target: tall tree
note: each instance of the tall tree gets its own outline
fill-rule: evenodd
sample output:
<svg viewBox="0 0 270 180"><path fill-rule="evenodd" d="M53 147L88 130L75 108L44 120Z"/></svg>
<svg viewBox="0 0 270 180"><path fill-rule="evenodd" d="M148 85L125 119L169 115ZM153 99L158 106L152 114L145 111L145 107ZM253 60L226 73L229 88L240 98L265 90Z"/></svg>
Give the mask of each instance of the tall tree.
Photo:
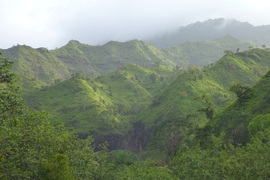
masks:
<svg viewBox="0 0 270 180"><path fill-rule="evenodd" d="M86 179L93 179L99 171L99 161L96 157L91 143L94 141L90 137L84 140L78 139L77 135L72 130L67 128L61 123L54 121L53 122L48 119L48 113L42 112L34 111L23 105L23 99L21 96L20 89L16 82L16 75L10 72L12 64L9 60L0 56L0 142L0 179Z"/></svg>

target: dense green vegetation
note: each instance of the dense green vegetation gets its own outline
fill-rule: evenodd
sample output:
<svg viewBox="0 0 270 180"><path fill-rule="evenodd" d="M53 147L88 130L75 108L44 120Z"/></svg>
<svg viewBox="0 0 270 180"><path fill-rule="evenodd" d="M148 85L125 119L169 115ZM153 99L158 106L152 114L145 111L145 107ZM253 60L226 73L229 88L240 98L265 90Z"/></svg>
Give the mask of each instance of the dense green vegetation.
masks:
<svg viewBox="0 0 270 180"><path fill-rule="evenodd" d="M77 74L70 79L55 84L40 90L32 91L25 96L29 107L44 110L51 113L52 119L56 119L63 122L68 126L72 126L81 138L92 134L96 142L101 142L108 141L110 145L110 149L115 149L119 147L124 137L130 129L133 118L147 106L151 102L154 95L155 95L172 81L178 73L181 73L181 69L174 69L157 64L150 69L138 65L131 64L122 67L116 71L94 79Z"/></svg>
<svg viewBox="0 0 270 180"><path fill-rule="evenodd" d="M269 146L270 124L269 105L270 71L251 88L240 84L232 84L227 91L231 90L238 99L223 111L214 117L213 106L218 107L211 95L206 93L198 99L203 106L197 109L199 113L205 113L209 121L198 126L188 126L198 120L198 116L191 115L186 117L187 121L174 119L160 122L161 126L156 127L154 135L164 136L163 132L170 131L170 137L162 137L172 143L167 146L161 138L159 146L165 146L170 154L170 161L163 165L151 158L144 160L139 156L127 151L116 151L108 152L106 144L95 145L92 138L79 139L72 129L67 128L56 120L51 120L45 112L32 110L25 106L16 82L16 75L9 72L12 64L8 59L0 57L0 96L1 100L0 113L0 179L109 179L150 179L261 179L267 179L269 175ZM257 49L253 49L246 54L227 55L210 69L204 72L202 76L192 76L187 72L177 78L176 83L180 77L190 78L194 82L201 81L205 78L207 73L215 73L211 69L218 68L222 72L218 64L226 62L236 69L240 67L231 63L228 59L236 58L238 63L243 59L245 64L241 64L241 74L251 64L254 57L266 66L269 52ZM96 80L75 76L71 79L42 90L45 92L51 88L52 92L57 94L56 88L72 85L71 88L62 89L63 94L69 95L70 91L74 91L74 87L84 85L91 90L91 83L103 83L118 72L114 72L107 76L101 77ZM143 68L132 64L124 68L135 70ZM255 77L251 77L243 83L252 82ZM95 101L94 96L88 100ZM86 87L82 87L81 91L85 91ZM148 69L149 75L153 71ZM84 93L95 92L93 90ZM259 65L253 63L254 67ZM153 151L154 155L159 156ZM161 94L167 91L163 90Z"/></svg>
<svg viewBox="0 0 270 180"><path fill-rule="evenodd" d="M88 137L83 140L78 138L75 132L71 129L66 128L63 124L56 121L51 121L45 112L31 110L27 107L23 105L23 100L20 93L20 89L17 85L16 81L16 77L10 70L12 64L8 59L0 57L0 81L1 85L0 94L1 101L0 114L0 179L48 179L52 180L67 179L126 179L172 179L170 170L166 167L157 167L153 161L141 161L137 156L125 151L118 151L108 152L106 143L101 145L94 145L91 137ZM94 152L94 146L100 151Z"/></svg>
<svg viewBox="0 0 270 180"><path fill-rule="evenodd" d="M217 117L211 124L213 128L213 133L217 135L224 130L226 137L232 141L234 145L240 144L244 144L249 141L250 135L253 136L259 131L263 131L264 129L268 128L269 124L268 121L269 117L268 113L270 113L269 108L269 83L270 71L266 75L251 88L247 91L241 91L246 96L238 96L237 101L230 106Z"/></svg>
<svg viewBox="0 0 270 180"><path fill-rule="evenodd" d="M221 111L235 100L236 96L229 88L235 83L240 83L246 86L252 85L265 73L269 70L270 60L270 51L259 49L251 49L253 50L226 55L210 67L206 67L202 70L195 67L189 67L187 72L181 75L173 82L153 99L152 103L135 118L134 131L129 133L136 135L130 141L134 151L140 151L142 145L144 149L148 145L145 154L150 154L167 161L173 156L175 152L172 147L177 149L179 141L188 138L194 138L190 135L190 129L204 126L215 113ZM152 152L157 150L158 157ZM134 142L135 139L140 142L136 144Z"/></svg>
<svg viewBox="0 0 270 180"><path fill-rule="evenodd" d="M68 77L68 71L65 65L55 57L45 48L34 49L28 46L22 46L18 45L6 50L1 50L4 56L12 60L14 63L12 70L20 74L20 83L25 89L25 91L29 89L38 89L45 86L49 83L53 82L57 78L63 79Z"/></svg>
<svg viewBox="0 0 270 180"><path fill-rule="evenodd" d="M270 123L269 106L270 71L265 75L249 90L249 95L244 98L240 96L234 103L227 108L215 118L209 121L209 122L205 127L193 131L198 134L192 145L186 141L179 150L178 153L170 163L172 167L173 174L176 173L178 178L197 179L268 179L270 174L269 169L269 134ZM184 162L185 166L181 166ZM245 94L247 92L241 91Z"/></svg>
<svg viewBox="0 0 270 180"><path fill-rule="evenodd" d="M44 48L33 49L32 47L18 45L6 50L1 50L4 56L9 58L16 63L13 68L15 72L19 73L22 79L21 82L25 90L38 89L55 82L56 81L62 80L70 78L72 74L80 73L82 75L94 78L108 73L114 71L127 64L135 64L147 67L151 67L157 63L171 67L177 65L169 59L162 51L142 41L135 40L122 43L112 41L102 46L93 46L82 44L72 39L68 44L58 49L52 50L48 50Z"/></svg>
<svg viewBox="0 0 270 180"><path fill-rule="evenodd" d="M84 76L95 78L102 75L115 71L125 65L132 64L136 64L141 66L150 68L157 64L173 68L177 66L185 67L191 64L199 66L203 66L214 62L224 55L224 50L230 50L235 51L238 47L242 50L247 49L251 44L236 39L229 36L224 37L213 41L205 41L201 42L187 43L168 49L159 49L142 41L134 40L121 43L119 42L111 41L102 46L91 46L86 44L82 44L77 41L72 40L66 45L58 49L52 50L48 50L45 48L34 49L25 45L18 45L5 50L0 50L3 54L14 62L13 71L14 71L20 74L21 81L18 82L23 86L25 92L34 89L39 89L56 82L62 81L71 77L72 74L78 73Z"/></svg>
<svg viewBox="0 0 270 180"><path fill-rule="evenodd" d="M0 179L71 179L88 177L91 178L99 175L100 160L95 160L95 154L91 145L92 139L88 137L86 140L78 139L75 133L68 129L63 126L63 124L50 122L46 113L42 112L33 111L22 104L23 99L21 98L19 88L16 83L16 77L10 70L12 63L7 59L0 57L0 79L1 87L0 95L1 99L0 116L0 145ZM85 168L92 170L85 171Z"/></svg>
<svg viewBox="0 0 270 180"><path fill-rule="evenodd" d="M144 68L137 65L127 65L114 72L95 79L83 77L78 73L71 79L44 89L34 92L26 97L31 107L45 110L49 112L67 125L72 125L82 138L86 135L93 134L97 142L106 140L113 144L117 144L114 149L118 146L129 129L133 118L151 102L154 95L155 95L170 82L173 73L172 69L156 63L151 69ZM199 96L213 91L211 100L216 99L214 104L219 109L226 107L235 97L229 92L227 87L233 82L243 82L249 84L253 83L266 71L264 62L255 65L253 61L247 63L238 61L237 56L242 57L243 53L239 53L234 56L234 54L229 54L222 60L215 65L205 66L203 71L196 67L192 66L188 67L186 74L177 79L185 77L187 78L181 81L185 84L183 85L176 81L171 85L174 92L177 89L177 92L168 93L164 93L166 97L173 100L166 102L162 99L157 99L162 95L160 94L155 98L150 108L151 112L144 117L144 123L153 117L158 116L162 113L165 113L164 118L168 119L172 118L176 119L188 116L191 109L195 112L199 108L204 106L204 101ZM201 123L200 126L208 120L201 114L195 113L193 119ZM231 77L222 82L218 81L228 73L226 71L232 67ZM186 107L184 103L176 104L184 100L190 105ZM163 106L156 107L162 100ZM251 79L242 79L242 77L251 77ZM245 60L253 56L251 53ZM193 88L187 92L189 86ZM213 80L212 77L221 78ZM171 110L166 113L166 108ZM237 66L233 68L235 62ZM181 113L181 115L173 113ZM222 88L221 84L224 84Z"/></svg>
<svg viewBox="0 0 270 180"><path fill-rule="evenodd" d="M123 43L110 42L102 46L89 46L72 40L65 46L58 49L49 51L45 48L33 49L27 46L17 46L3 51L5 55L11 58L14 63L0 55L0 179L145 179L267 179L270 175L269 169L270 101L270 70L270 52L264 44L263 49L253 48L243 51L238 51L249 44L227 36L216 40L182 44L176 47L161 50L144 42L135 40ZM219 61L214 62L222 53L226 53ZM19 84L26 88L22 90ZM18 71L18 75L11 72Z"/></svg>

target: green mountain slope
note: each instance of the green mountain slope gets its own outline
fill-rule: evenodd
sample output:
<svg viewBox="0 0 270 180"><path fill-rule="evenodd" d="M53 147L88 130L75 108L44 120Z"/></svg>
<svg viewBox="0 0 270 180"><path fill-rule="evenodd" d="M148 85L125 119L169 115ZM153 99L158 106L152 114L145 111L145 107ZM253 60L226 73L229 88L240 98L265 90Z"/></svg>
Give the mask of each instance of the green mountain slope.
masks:
<svg viewBox="0 0 270 180"><path fill-rule="evenodd" d="M231 139L234 145L241 144L248 142L250 135L252 135L248 127L251 122L253 122L253 125L256 126L253 131L263 130L265 124L266 126L268 120L269 122L269 117L267 116L270 112L270 104L269 106L270 98L270 85L269 81L270 77L270 72L268 72L252 87L250 95L245 98L238 99L230 106L225 110L216 118L215 118L211 124L213 126L212 131L215 135L219 135L222 131L226 133L228 139Z"/></svg>
<svg viewBox="0 0 270 180"><path fill-rule="evenodd" d="M234 84L230 89L237 94L237 100L228 107L214 119L210 120L208 124L203 128L197 129L194 131L196 135L193 143L185 141L185 145L181 145L177 154L170 163L172 166L172 170L179 177L191 179L222 179L226 176L226 179L267 179L269 175L268 167L269 151L270 105L269 107L270 97L270 71L268 71L252 88L238 84Z"/></svg>
<svg viewBox="0 0 270 180"><path fill-rule="evenodd" d="M131 64L123 67L116 71L94 79L85 77L80 75L76 75L72 78L54 85L27 94L26 99L29 106L36 109L43 110L51 113L53 119L57 119L63 122L68 126L72 125L82 138L88 135L93 135L96 142L108 141L112 149L117 148L124 136L130 129L133 118L147 106L151 102L154 95L155 95L172 81L178 71L159 65L152 66L152 69L145 68L138 65Z"/></svg>
<svg viewBox="0 0 270 180"><path fill-rule="evenodd" d="M118 69L122 66L128 64L137 64L151 67L156 64L161 64L170 67L176 66L175 64L165 56L163 52L156 48L142 41L135 40L122 43L118 42L109 42L102 46L93 46L82 44L77 41L72 40L67 45L55 50L48 50L44 48L33 49L33 48L23 45L24 46L19 45L5 50L0 50L4 56L10 58L14 63L13 70L23 78L21 83L26 90L37 88L54 83L55 80L64 79L68 79L73 74L79 73L86 76L95 77L109 73Z"/></svg>
<svg viewBox="0 0 270 180"><path fill-rule="evenodd" d="M151 67L157 64L169 67L181 66L184 67L192 64L202 66L214 62L223 55L224 50L246 49L250 44L240 41L229 36L212 41L206 41L191 43L187 43L168 49L161 50L142 41L134 40L121 43L112 41L102 46L93 46L82 44L77 41L71 40L67 45L55 50L49 50L42 48L34 49L25 45L21 46L20 45L4 50L0 50L4 56L10 59L14 62L13 70L20 75L22 80L21 83L26 91L28 90L40 88L60 80L68 79L73 74L79 73L86 76L95 77L109 73L118 69L122 66L128 64L136 64L147 67Z"/></svg>
<svg viewBox="0 0 270 180"><path fill-rule="evenodd" d="M12 70L19 75L21 79L20 83L24 88L25 90L30 89L40 88L52 82L57 78L64 79L70 76L68 71L65 65L58 59L50 53L47 49L43 48L34 49L28 46L23 45L23 46L18 45L6 50L0 50L4 56L10 58L14 62Z"/></svg>
<svg viewBox="0 0 270 180"><path fill-rule="evenodd" d="M135 129L129 133L134 134L132 137L128 135L125 141L124 148L131 149L135 149L139 150L147 146L152 135L149 153L154 148L156 151L161 143L163 154L168 144L175 136L178 132L178 138L183 138L187 132L188 129L193 126L202 126L208 121L203 113L198 112L198 109L207 108L207 101L201 96L209 97L209 101L213 103L212 107L218 111L220 111L234 101L236 97L229 89L232 84L238 82L245 85L253 85L264 73L268 71L270 64L270 52L266 50L256 49L252 50L234 54L227 54L217 62L211 66L207 67L203 70L194 67L190 67L187 73L181 75L172 83L155 97L152 103L136 117L133 129ZM177 128L178 125L184 129ZM177 129L176 132L172 129ZM135 141L139 143L134 143Z"/></svg>
<svg viewBox="0 0 270 180"><path fill-rule="evenodd" d="M175 65L168 59L164 55L161 51L154 47L142 41L135 40L129 41L123 43L111 41L102 46L93 46L82 44L77 41L72 40L66 45L57 50L53 50L52 53L62 61L66 64L71 72L79 72L85 75L94 77L108 73L113 71L125 64L130 64L132 63L140 65L152 66L156 63L164 64L170 66ZM84 66L81 65L84 64Z"/></svg>

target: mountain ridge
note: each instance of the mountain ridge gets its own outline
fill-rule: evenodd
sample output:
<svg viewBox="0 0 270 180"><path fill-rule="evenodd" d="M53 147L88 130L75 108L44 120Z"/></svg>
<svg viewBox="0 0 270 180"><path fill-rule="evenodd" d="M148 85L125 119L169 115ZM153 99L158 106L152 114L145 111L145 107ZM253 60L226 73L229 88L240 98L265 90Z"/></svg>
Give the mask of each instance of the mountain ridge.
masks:
<svg viewBox="0 0 270 180"><path fill-rule="evenodd" d="M137 116L134 122L133 129L129 134L135 134L132 136L128 135L124 145L124 148L131 150L140 151L146 147L149 142L151 143L147 150L150 154L150 151L158 149L158 143L162 144L161 139L169 141L170 137L171 136L165 133L171 133L169 128L175 128L176 125L182 122L187 124L182 127L188 126L189 128L191 125L202 126L208 121L205 114L198 112L199 109L204 109L207 103L211 102L209 108L213 108L219 111L226 107L235 100L236 95L229 91L231 84L238 82L244 85L252 85L265 73L269 70L270 62L269 60L270 54L269 50L255 49L250 50L233 54L228 54L212 65L202 70L192 67L189 68L188 72L180 75L176 80L154 97L152 103ZM170 121L174 122L171 127L166 126L166 122L171 123ZM177 132L184 136L186 130L185 131ZM159 131L154 131L157 127ZM167 146L163 144L163 148ZM161 157L165 154L159 156Z"/></svg>
<svg viewBox="0 0 270 180"><path fill-rule="evenodd" d="M156 64L162 64L171 67L180 66L185 67L191 64L202 66L212 63L222 56L224 50L245 49L253 44L240 41L232 37L226 36L225 37L212 41L205 41L193 43L186 43L173 48L165 49L159 49L145 42L137 40L129 41L123 43L119 42L111 41L102 46L92 46L78 42L80 41L71 40L64 46L58 49L52 50L48 50L45 48L39 48L35 49L25 45L18 45L5 50L0 50L4 56L11 59L14 63L13 70L20 74L22 81L21 83L27 91L31 86L35 89L41 88L57 81L67 79L73 74L78 73L88 76L95 77L114 71L126 64L136 64L150 67Z"/></svg>
<svg viewBox="0 0 270 180"><path fill-rule="evenodd" d="M160 48L166 48L176 46L185 42L193 42L207 40L212 40L223 36L229 34L234 37L241 40L253 42L260 46L264 44L269 46L270 44L269 38L270 34L270 25L258 26L254 26L247 22L242 22L232 19L219 18L217 19L210 19L202 22L198 22L190 24L186 26L179 27L179 28L171 32L166 33L158 37L154 37L151 39L145 40L148 42Z"/></svg>
<svg viewBox="0 0 270 180"><path fill-rule="evenodd" d="M74 74L72 78L66 80L61 82L57 82L49 87L27 93L25 97L28 106L38 110L45 110L51 113L52 119L56 119L63 122L68 126L72 126L82 139L89 135L93 136L98 144L106 140L110 145L110 149L115 149L120 146L121 140L131 127L132 121L137 114L150 103L154 95L168 85L181 70L168 68L161 65L155 65L152 69L133 64L126 65L115 71L96 78L95 79L78 74Z"/></svg>

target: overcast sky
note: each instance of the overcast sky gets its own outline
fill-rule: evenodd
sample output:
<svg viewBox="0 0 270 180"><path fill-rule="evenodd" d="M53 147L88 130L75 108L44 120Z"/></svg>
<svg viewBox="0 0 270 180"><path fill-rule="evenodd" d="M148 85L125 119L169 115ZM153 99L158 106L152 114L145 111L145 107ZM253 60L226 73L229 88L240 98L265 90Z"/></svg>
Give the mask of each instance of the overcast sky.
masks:
<svg viewBox="0 0 270 180"><path fill-rule="evenodd" d="M77 40L83 43L92 45L103 44L110 40L124 41L132 39L143 39L165 31L172 30L185 25L199 21L223 17L243 21L247 21L254 25L262 25L270 24L270 2L267 0L0 0L0 18L1 22L0 31L0 48L5 49L17 44L23 44L31 46L35 48L40 47L45 47L51 49L65 45L71 39Z"/></svg>

